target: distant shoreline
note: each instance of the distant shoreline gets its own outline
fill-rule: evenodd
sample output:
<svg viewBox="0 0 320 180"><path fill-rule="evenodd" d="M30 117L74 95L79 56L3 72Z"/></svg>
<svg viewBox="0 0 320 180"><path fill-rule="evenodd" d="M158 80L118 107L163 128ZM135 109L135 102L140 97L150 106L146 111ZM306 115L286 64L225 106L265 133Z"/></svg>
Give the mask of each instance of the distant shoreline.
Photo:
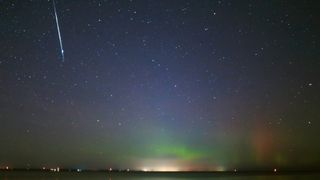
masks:
<svg viewBox="0 0 320 180"><path fill-rule="evenodd" d="M265 175L270 174L291 174L312 173L320 173L320 169L300 170L280 170L276 172L275 172L271 170L239 170L235 172L236 171L150 171L130 170L131 171L123 170L89 170L90 169L78 171L77 169L62 169L61 168L59 172L54 172L49 169L22 169L16 168L18 169L0 169L0 173L9 172L33 172L54 173L85 173L100 173L123 174L146 174L144 175L151 174L227 174L252 174L254 175L261 174Z"/></svg>

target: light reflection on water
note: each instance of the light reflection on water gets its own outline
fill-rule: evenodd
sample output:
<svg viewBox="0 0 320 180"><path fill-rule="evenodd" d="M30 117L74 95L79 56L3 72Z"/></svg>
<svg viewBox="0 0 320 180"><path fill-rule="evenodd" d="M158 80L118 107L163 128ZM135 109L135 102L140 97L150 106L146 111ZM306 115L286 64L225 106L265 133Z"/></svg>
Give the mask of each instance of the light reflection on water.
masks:
<svg viewBox="0 0 320 180"><path fill-rule="evenodd" d="M156 174L124 174L114 173L110 174L106 173L85 173L87 172L79 173L69 173L65 172L59 173L54 173L32 172L0 172L0 179L7 180L211 180L252 180L265 180L269 179L282 180L310 179L320 179L320 174L309 174L275 175L256 175L240 174L236 175L232 174L208 174L204 173L194 174L174 174L170 173Z"/></svg>

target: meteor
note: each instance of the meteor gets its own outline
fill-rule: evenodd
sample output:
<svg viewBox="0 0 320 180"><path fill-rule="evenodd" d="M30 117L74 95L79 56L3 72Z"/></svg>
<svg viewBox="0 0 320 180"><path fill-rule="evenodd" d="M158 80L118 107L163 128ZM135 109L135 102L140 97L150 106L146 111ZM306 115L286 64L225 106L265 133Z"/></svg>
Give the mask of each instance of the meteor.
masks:
<svg viewBox="0 0 320 180"><path fill-rule="evenodd" d="M55 0L51 1L53 2L54 13L55 17L56 25L59 39L60 47L62 62L64 62L64 52L62 40L61 36L59 23L56 9Z"/></svg>

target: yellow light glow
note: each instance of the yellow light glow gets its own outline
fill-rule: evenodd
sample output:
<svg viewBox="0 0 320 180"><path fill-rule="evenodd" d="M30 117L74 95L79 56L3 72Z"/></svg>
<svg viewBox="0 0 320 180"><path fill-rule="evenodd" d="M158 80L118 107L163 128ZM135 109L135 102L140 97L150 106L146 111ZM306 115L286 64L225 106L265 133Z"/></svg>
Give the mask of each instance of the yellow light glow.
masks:
<svg viewBox="0 0 320 180"><path fill-rule="evenodd" d="M171 172L181 171L181 169L177 167L171 166L159 166L155 167L145 167L141 168L142 171L147 172Z"/></svg>
<svg viewBox="0 0 320 180"><path fill-rule="evenodd" d="M147 172L150 170L147 168L142 168L142 171Z"/></svg>
<svg viewBox="0 0 320 180"><path fill-rule="evenodd" d="M168 172L172 172L179 171L181 170L177 167L174 167L165 166L161 167L155 167L154 170L155 171Z"/></svg>

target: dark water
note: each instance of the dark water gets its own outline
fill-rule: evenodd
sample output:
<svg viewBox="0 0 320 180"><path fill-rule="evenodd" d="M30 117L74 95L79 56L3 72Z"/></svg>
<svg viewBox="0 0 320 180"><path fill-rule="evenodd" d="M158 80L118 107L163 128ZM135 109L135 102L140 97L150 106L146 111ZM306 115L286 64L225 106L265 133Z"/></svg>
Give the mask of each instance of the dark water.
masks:
<svg viewBox="0 0 320 180"><path fill-rule="evenodd" d="M58 173L42 172L0 172L0 180L211 180L254 180L252 179L263 180L271 179L280 180L288 180L311 179L320 179L320 173L303 173L281 174L224 174L202 173L151 173L147 174L143 173L116 173L94 172L83 172L79 173L73 172L62 172Z"/></svg>

